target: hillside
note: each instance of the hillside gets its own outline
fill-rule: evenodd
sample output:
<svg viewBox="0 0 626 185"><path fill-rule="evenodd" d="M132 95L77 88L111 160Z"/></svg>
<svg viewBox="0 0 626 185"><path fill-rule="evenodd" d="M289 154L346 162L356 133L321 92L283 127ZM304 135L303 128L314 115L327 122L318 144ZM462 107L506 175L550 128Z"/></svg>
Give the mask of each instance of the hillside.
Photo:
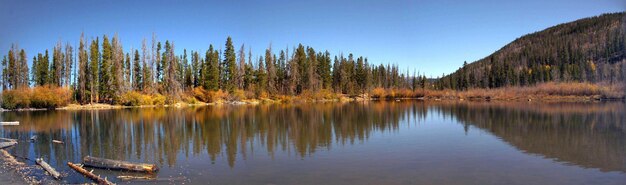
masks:
<svg viewBox="0 0 626 185"><path fill-rule="evenodd" d="M465 64L460 69L449 75L445 76L436 82L435 86L440 89L494 88L508 86L523 86L546 82L573 82L608 83L613 84L626 82L626 12L599 15L562 24L520 37L489 56L469 64Z"/></svg>

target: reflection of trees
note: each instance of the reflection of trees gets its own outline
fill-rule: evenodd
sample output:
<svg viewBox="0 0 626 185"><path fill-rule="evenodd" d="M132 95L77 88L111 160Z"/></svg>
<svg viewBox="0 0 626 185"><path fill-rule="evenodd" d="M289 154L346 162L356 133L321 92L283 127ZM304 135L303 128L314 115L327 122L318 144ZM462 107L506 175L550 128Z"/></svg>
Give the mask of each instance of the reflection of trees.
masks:
<svg viewBox="0 0 626 185"><path fill-rule="evenodd" d="M39 136L36 144L22 143L12 151L17 155L32 158L41 156L57 167L63 167L66 161L79 161L86 155L116 159L174 165L179 157L208 155L212 162L224 157L230 166L234 166L237 157L245 160L253 151L264 152L273 157L277 153L291 153L303 158L320 150L328 150L334 145L345 145L366 140L376 132L393 132L399 129L400 123L412 119L425 119L429 111L437 116L459 120L468 129L472 126L488 131L521 150L586 167L592 167L607 171L626 171L626 107L621 103L597 104L542 104L498 103L440 103L408 102L368 102L341 104L335 103L245 106L210 106L184 109L170 108L150 108L90 111L59 111L5 112L0 114L2 120L18 120L22 126L0 128L1 136L28 140L33 133ZM51 139L64 140L65 146L51 143Z"/></svg>
<svg viewBox="0 0 626 185"><path fill-rule="evenodd" d="M349 144L367 139L374 131L393 131L398 129L400 120L405 119L408 110L417 104L389 102L390 103L342 104L322 104L247 106L210 106L186 109L166 108L155 108L85 111L8 112L1 114L4 120L19 120L23 126L13 128L4 128L1 133L5 136L26 140L34 133L40 137L34 148L26 147L17 147L15 152L21 156L48 156L47 160L62 166L65 161L79 161L85 155L125 160L151 162L173 166L179 156L202 155L205 151L213 162L220 156L225 156L230 166L234 165L238 154L245 160L249 152L257 150L253 147L261 147L272 157L277 150L294 153L301 157L305 157L321 149L329 149L333 143L340 144ZM50 143L52 139L65 140L65 147Z"/></svg>
<svg viewBox="0 0 626 185"><path fill-rule="evenodd" d="M591 103L571 104L509 104L487 103L462 103L460 104L449 104L435 106L440 110L455 117L462 123L471 125L490 132L521 150L565 162L585 167L598 168L603 171L619 171L626 172L626 111L623 103L617 103L595 104Z"/></svg>

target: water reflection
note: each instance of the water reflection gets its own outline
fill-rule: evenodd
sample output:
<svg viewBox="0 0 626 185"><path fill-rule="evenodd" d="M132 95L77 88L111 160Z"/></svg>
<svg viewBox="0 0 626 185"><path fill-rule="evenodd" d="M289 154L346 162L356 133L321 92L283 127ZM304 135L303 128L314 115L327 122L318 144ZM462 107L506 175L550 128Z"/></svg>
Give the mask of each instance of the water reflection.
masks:
<svg viewBox="0 0 626 185"><path fill-rule="evenodd" d="M620 102L610 102L608 103L577 103L555 104L520 103L453 103L435 106L440 110L450 114L467 126L471 125L492 133L520 150L564 162L589 168L597 168L603 171L617 171L626 172L626 106Z"/></svg>
<svg viewBox="0 0 626 185"><path fill-rule="evenodd" d="M406 103L378 103L372 104L353 104L347 105L327 104L256 106L250 107L211 106L188 109L167 108L87 111L47 111L25 112L6 112L2 114L3 119L20 121L22 125L18 127L6 127L1 131L5 137L16 138L25 141L33 135L39 135L34 147L18 147L17 156L47 156L54 161L77 161L82 156L88 155L125 160L141 159L171 166L176 164L177 154L182 152L185 156L198 155L205 151L213 161L220 155L225 154L230 165L234 165L238 152L245 158L247 154L256 147L261 146L271 155L278 151L283 152L294 152L301 157L305 157L320 149L329 149L333 143L341 145L366 140L371 133L397 130L401 119L407 115L405 111L414 104ZM64 140L66 148L51 143L51 139Z"/></svg>
<svg viewBox="0 0 626 185"><path fill-rule="evenodd" d="M603 171L615 171L626 172L626 108L623 103L575 104L504 103L458 103L406 101L400 102L333 103L254 106L211 106L191 108L152 108L88 111L57 111L5 112L0 114L2 120L20 121L21 126L0 128L1 136L27 141L33 135L39 135L34 144L23 142L10 151L16 155L29 158L42 157L61 170L69 171L65 165L67 161L79 162L84 155L131 161L154 163L164 167L163 172L175 171L178 160L193 158L209 158L212 163L225 160L230 168L235 168L236 164L246 160L256 152L266 153L273 158L279 156L288 155L306 159L319 151L332 151L334 147L367 142L368 138L377 133L395 133L413 124L427 124L426 119L453 119L468 131L474 127L495 135L519 150L587 168L597 168ZM68 182L79 182L80 176L69 178ZM65 141L62 145L51 143L53 139ZM446 139L443 135L435 139Z"/></svg>

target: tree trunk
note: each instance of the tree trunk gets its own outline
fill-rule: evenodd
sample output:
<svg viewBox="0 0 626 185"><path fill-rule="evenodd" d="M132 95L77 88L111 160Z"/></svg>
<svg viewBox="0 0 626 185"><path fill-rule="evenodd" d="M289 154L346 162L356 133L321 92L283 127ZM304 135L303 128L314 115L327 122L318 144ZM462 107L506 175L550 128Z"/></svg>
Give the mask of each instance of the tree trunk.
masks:
<svg viewBox="0 0 626 185"><path fill-rule="evenodd" d="M102 168L114 170L125 170L143 172L154 172L158 171L158 167L157 166L153 164L137 163L132 163L124 161L113 160L109 159L98 158L89 156L85 156L83 160L84 165L98 168Z"/></svg>
<svg viewBox="0 0 626 185"><path fill-rule="evenodd" d="M68 162L68 166L78 172L91 179L99 184L104 185L111 185L115 184L111 182L106 179L106 178L104 179L99 176L97 176L91 172L88 171L81 167L81 166Z"/></svg>

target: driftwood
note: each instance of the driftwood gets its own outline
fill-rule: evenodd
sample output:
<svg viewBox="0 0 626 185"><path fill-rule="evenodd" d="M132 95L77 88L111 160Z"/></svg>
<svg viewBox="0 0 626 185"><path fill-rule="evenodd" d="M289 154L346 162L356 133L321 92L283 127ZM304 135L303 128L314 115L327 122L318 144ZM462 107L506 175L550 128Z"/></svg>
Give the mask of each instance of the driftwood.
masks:
<svg viewBox="0 0 626 185"><path fill-rule="evenodd" d="M56 179L61 179L61 174L58 172L47 163L41 158L37 158L39 159L36 159L36 163L42 167L45 170L52 176Z"/></svg>
<svg viewBox="0 0 626 185"><path fill-rule="evenodd" d="M13 121L11 122L0 122L0 126L15 126L19 125L19 122L17 121Z"/></svg>
<svg viewBox="0 0 626 185"><path fill-rule="evenodd" d="M154 176L135 176L123 175L121 176L117 176L118 179L122 181L139 182L150 182L154 183L159 182L170 182L170 183L178 181L185 181L187 180L186 177L178 177L162 178L158 178ZM182 183L177 183L180 184Z"/></svg>
<svg viewBox="0 0 626 185"><path fill-rule="evenodd" d="M4 138L0 138L0 140L13 142L17 142L17 140L16 139Z"/></svg>
<svg viewBox="0 0 626 185"><path fill-rule="evenodd" d="M125 170L141 172L154 172L158 171L158 167L156 165L152 164L138 163L134 163L123 161L99 158L88 156L87 156L83 158L83 164L86 166L109 169L114 170Z"/></svg>
<svg viewBox="0 0 626 185"><path fill-rule="evenodd" d="M136 176L124 175L122 176L117 176L118 179L125 181L148 181L157 180L157 178L153 176Z"/></svg>
<svg viewBox="0 0 626 185"><path fill-rule="evenodd" d="M64 144L64 142L62 141L56 140L52 140L53 143L60 144Z"/></svg>
<svg viewBox="0 0 626 185"><path fill-rule="evenodd" d="M68 162L68 166L78 172L91 179L99 184L106 185L111 185L115 184L109 181L105 178L104 179L99 176L96 175L91 172L86 170L81 166Z"/></svg>
<svg viewBox="0 0 626 185"><path fill-rule="evenodd" d="M1 149L5 148L10 147L17 144L17 142L13 141L9 141L11 142L0 142L0 149Z"/></svg>

